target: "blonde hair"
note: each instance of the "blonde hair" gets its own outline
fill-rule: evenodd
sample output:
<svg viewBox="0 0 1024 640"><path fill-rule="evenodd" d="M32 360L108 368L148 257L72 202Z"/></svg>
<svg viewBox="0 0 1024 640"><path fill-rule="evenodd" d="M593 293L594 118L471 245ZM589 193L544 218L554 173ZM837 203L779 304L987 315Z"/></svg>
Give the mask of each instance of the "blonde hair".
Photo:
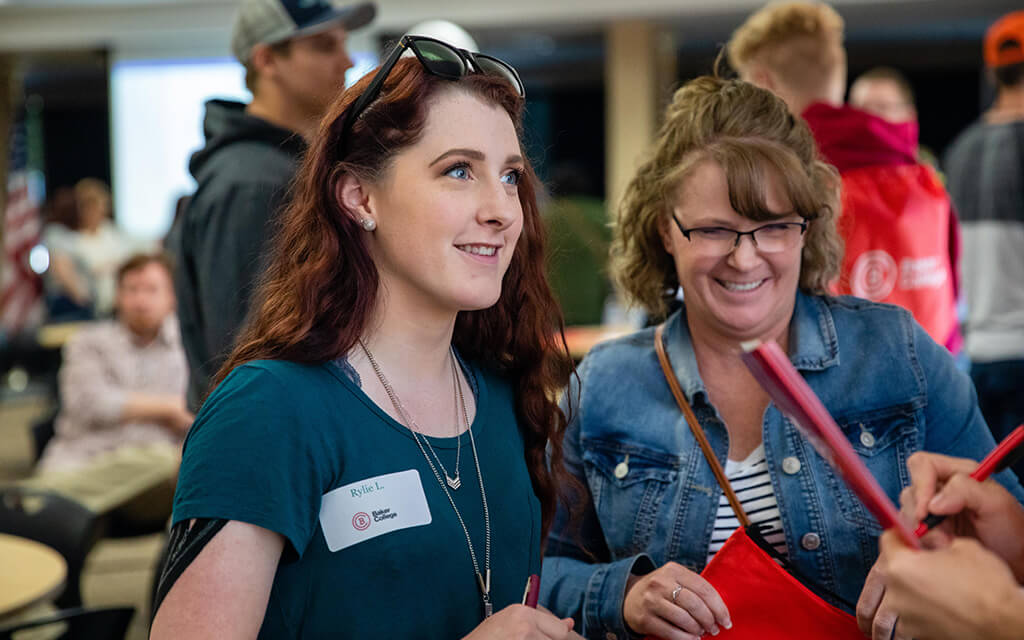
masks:
<svg viewBox="0 0 1024 640"><path fill-rule="evenodd" d="M88 177L80 180L74 186L74 195L78 206L81 207L86 204L94 204L102 207L107 210L108 217L111 204L111 193L109 187L102 181L96 178Z"/></svg>
<svg viewBox="0 0 1024 640"><path fill-rule="evenodd" d="M92 197L95 198L110 198L110 189L104 182L96 178L88 177L79 180L74 186L76 196L84 198Z"/></svg>
<svg viewBox="0 0 1024 640"><path fill-rule="evenodd" d="M842 242L835 223L839 212L839 179L834 168L820 160L808 125L791 114L785 103L771 92L744 81L705 76L689 82L675 93L655 142L627 189L614 221L611 267L613 277L632 302L641 304L652 317L661 318L667 310L666 299L679 285L674 259L664 248L661 233L680 194L680 186L700 163L710 160L718 163L726 174L731 205L736 212L757 222L784 217L771 212L766 205L766 183L771 175L778 177L797 214L810 222L803 247L799 287L812 294L824 294L838 274L842 255Z"/></svg>
<svg viewBox="0 0 1024 640"><path fill-rule="evenodd" d="M773 2L753 13L733 34L725 48L729 64L746 78L751 65L760 64L769 69L792 89L803 92L814 91L825 83L840 65L845 68L845 52L843 48L844 21L836 11L826 4L819 2Z"/></svg>

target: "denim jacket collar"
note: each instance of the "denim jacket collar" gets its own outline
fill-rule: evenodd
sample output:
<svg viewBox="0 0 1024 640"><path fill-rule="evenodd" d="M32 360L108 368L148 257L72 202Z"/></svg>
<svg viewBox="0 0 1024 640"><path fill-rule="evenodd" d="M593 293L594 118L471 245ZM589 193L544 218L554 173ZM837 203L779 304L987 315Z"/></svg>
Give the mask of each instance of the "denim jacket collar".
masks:
<svg viewBox="0 0 1024 640"><path fill-rule="evenodd" d="M836 331L831 311L820 297L807 295L798 290L793 317L790 324L791 363L799 370L822 370L839 364L839 349ZM686 396L694 403L697 399L697 394L702 394L702 401L707 402L707 392L699 373L691 338L685 318L685 302L682 308L666 320L665 338L667 350L675 373Z"/></svg>
<svg viewBox="0 0 1024 640"><path fill-rule="evenodd" d="M794 316L791 322L790 343L793 347L790 356L791 361L797 369L804 370L820 371L839 364L839 348L837 334L832 314L822 297L816 296L809 296L798 290L796 298Z"/></svg>

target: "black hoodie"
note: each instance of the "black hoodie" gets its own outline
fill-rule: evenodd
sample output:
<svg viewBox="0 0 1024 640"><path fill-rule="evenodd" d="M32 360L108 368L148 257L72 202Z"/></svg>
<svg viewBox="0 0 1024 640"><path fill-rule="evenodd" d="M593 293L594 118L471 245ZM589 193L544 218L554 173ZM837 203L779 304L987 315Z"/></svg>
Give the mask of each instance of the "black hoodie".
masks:
<svg viewBox="0 0 1024 640"><path fill-rule="evenodd" d="M190 157L189 170L199 184L180 219L176 221L167 239L167 247L176 256L175 283L182 338L190 367L189 406L195 411L207 392L210 379L222 364L245 317L254 286L264 265L268 241L305 147L300 135L245 113L243 103L212 99L207 104L203 123L206 145Z"/></svg>

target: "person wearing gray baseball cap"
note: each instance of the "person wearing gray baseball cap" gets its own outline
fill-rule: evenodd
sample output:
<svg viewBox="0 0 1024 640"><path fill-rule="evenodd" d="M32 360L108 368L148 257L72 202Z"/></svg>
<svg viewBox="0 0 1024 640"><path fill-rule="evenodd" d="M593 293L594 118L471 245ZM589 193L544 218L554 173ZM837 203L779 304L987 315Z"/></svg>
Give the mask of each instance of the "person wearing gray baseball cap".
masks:
<svg viewBox="0 0 1024 640"><path fill-rule="evenodd" d="M244 64L248 61L254 45L271 44L320 32L339 25L350 31L366 25L375 17L375 4L367 2L337 8L325 0L245 0L239 10L233 28L231 45L234 56Z"/></svg>
<svg viewBox="0 0 1024 640"><path fill-rule="evenodd" d="M244 319L250 295L261 269L263 252L299 160L323 113L344 86L345 71L353 66L346 49L346 34L369 23L376 15L376 4L367 2L337 6L325 0L241 0L233 25L230 50L245 68L245 83L254 96L249 104L217 99L207 102L203 126L207 144L190 159L189 168L199 186L168 236L167 247L176 257L175 282L182 336L190 367L189 406L197 409Z"/></svg>

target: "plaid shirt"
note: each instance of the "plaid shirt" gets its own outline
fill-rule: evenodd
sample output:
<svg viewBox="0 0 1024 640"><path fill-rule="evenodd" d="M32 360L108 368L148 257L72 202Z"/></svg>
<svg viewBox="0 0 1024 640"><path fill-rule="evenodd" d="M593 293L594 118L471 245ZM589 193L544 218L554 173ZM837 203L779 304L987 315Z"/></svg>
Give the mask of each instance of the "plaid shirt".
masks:
<svg viewBox="0 0 1024 640"><path fill-rule="evenodd" d="M182 436L159 424L147 422L122 422L120 418L127 395L133 392L175 394L184 398L188 374L176 319L172 313L165 321L156 338L147 345L138 345L132 332L115 320L98 323L75 334L64 347L63 360L59 375L61 406L55 425L56 435L47 447L40 462L40 469L47 471L67 470L85 465L96 455L127 445L144 445L161 442L181 445Z"/></svg>

